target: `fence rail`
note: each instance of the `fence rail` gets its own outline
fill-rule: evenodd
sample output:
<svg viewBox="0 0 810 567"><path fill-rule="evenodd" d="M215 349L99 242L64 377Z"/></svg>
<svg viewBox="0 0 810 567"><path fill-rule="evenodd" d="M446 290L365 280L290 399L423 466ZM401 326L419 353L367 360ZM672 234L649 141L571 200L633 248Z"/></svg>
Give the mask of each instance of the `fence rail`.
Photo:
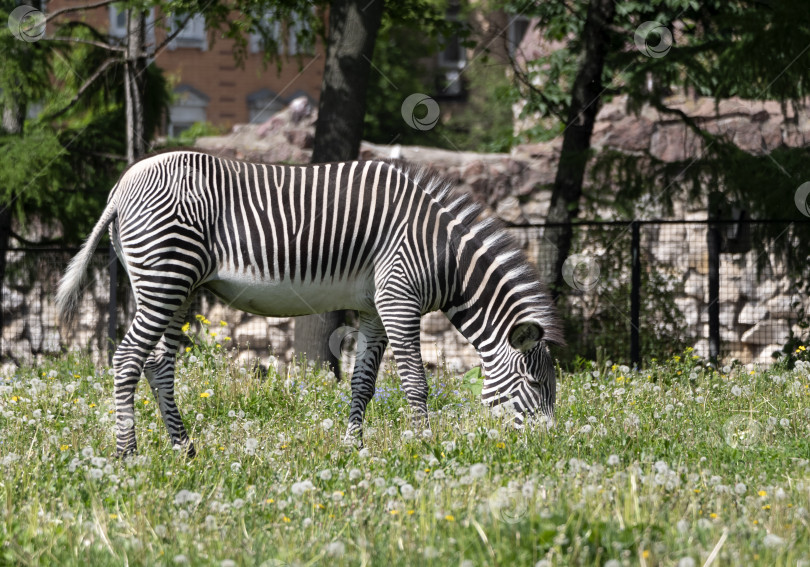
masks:
<svg viewBox="0 0 810 567"><path fill-rule="evenodd" d="M698 356L766 363L772 360L772 353L789 348L794 341L806 338L805 316L809 311L810 266L791 261L791 247L795 247L797 230L809 231L810 219L804 223L793 221L722 221L688 220L581 222L574 224L572 246L563 274L567 286L557 305L565 321L568 347L556 352L562 359L595 358L600 350L614 361L641 364L652 358L670 356L692 346ZM56 320L53 298L59 278L75 249L61 248L14 248L7 251L7 275L3 284L0 353L3 362L17 362L70 348L89 348L98 361L105 361L111 345L123 335L134 308L125 277L111 280L108 250L97 252L77 319L70 330ZM283 359L292 356L293 321L286 318L263 318L232 310L204 291L192 311L228 321L230 334L246 355L265 357L272 351ZM423 322L423 357L428 363L467 366L478 363L474 351L442 316L431 315ZM548 246L548 231L560 229L558 224L511 226L509 230L548 283L554 281L553 261L557 253Z"/></svg>

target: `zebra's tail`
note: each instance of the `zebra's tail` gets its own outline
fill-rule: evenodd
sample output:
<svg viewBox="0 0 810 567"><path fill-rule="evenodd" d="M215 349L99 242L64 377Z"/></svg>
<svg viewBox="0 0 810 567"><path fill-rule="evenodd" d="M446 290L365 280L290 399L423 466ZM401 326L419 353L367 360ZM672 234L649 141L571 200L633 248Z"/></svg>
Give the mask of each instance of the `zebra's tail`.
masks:
<svg viewBox="0 0 810 567"><path fill-rule="evenodd" d="M75 313L83 291L82 284L94 252L105 231L118 214L118 201L114 195L118 185L116 185L111 192L107 205L99 219L78 253L70 262L66 271L60 281L55 300L60 324L67 325L71 322Z"/></svg>

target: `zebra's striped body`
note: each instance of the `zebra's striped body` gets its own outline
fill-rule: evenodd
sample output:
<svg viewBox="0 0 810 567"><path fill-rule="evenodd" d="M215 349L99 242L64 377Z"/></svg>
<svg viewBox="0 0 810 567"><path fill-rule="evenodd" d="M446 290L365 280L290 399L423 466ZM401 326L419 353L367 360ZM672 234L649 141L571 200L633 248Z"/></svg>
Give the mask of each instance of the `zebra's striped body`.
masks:
<svg viewBox="0 0 810 567"><path fill-rule="evenodd" d="M174 401L174 362L191 296L198 287L206 287L235 308L267 316L293 316L343 309L357 309L366 347L355 362L348 436L359 436L384 350L390 341L407 398L417 416L426 418L427 387L420 354L419 325L422 314L441 309L480 353L486 377L482 397L488 404L511 400L520 414L539 410L551 416L555 394L555 376L545 342L563 342L551 301L520 252L488 223L475 220L481 210L465 197L450 197L448 184L381 162L352 162L302 166L252 164L189 151L162 153L142 160L127 170L111 193L106 210L60 284L57 302L67 317L76 306L82 277L93 251L108 225L118 254L130 277L137 303L136 317L114 356L118 452L125 453L135 450L133 402L135 387L143 370L153 389L173 442L192 448Z"/></svg>

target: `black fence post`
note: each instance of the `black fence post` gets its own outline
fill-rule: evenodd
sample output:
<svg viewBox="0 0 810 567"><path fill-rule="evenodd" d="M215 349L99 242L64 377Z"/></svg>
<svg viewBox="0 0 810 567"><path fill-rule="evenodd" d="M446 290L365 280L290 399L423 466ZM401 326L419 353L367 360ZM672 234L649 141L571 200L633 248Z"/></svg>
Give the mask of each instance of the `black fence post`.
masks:
<svg viewBox="0 0 810 567"><path fill-rule="evenodd" d="M719 226L717 222L711 222L719 219L718 196L714 194L710 196L709 219L707 234L708 264L708 304L709 326L709 359L716 364L720 353L720 321L719 317L720 309L719 297L720 281L720 263L721 235Z"/></svg>
<svg viewBox="0 0 810 567"><path fill-rule="evenodd" d="M630 354L631 364L637 368L640 364L640 298L641 276L640 243L640 225L638 221L634 219L631 223L632 236L631 245L632 268L631 291L631 321Z"/></svg>
<svg viewBox="0 0 810 567"><path fill-rule="evenodd" d="M117 338L117 275L118 261L112 241L109 247L109 272L110 276L108 314L108 364L112 366Z"/></svg>

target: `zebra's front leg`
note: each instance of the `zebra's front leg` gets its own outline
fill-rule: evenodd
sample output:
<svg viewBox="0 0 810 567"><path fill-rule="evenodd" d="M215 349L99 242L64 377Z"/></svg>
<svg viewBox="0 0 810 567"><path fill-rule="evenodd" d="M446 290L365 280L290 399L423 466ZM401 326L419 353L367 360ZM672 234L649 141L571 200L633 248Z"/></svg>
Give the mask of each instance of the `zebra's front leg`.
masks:
<svg viewBox="0 0 810 567"><path fill-rule="evenodd" d="M415 430L419 433L430 429L427 406L428 387L421 356L420 332L421 310L416 300L409 300L402 298L378 300L377 307L393 351L403 389L413 413L413 423Z"/></svg>
<svg viewBox="0 0 810 567"><path fill-rule="evenodd" d="M145 364L144 372L159 408L173 447L185 448L186 453L189 458L193 458L196 454L196 450L185 429L180 412L176 405L174 393L176 354L182 338L182 329L183 321L188 310L189 302L177 313L155 349Z"/></svg>
<svg viewBox="0 0 810 567"><path fill-rule="evenodd" d="M352 397L348 428L344 437L344 444L362 447L362 432L363 422L367 405L374 395L376 381L381 360L388 342L382 322L377 313L360 313L359 322L359 328L360 338L357 343L362 349L357 352L351 381Z"/></svg>

